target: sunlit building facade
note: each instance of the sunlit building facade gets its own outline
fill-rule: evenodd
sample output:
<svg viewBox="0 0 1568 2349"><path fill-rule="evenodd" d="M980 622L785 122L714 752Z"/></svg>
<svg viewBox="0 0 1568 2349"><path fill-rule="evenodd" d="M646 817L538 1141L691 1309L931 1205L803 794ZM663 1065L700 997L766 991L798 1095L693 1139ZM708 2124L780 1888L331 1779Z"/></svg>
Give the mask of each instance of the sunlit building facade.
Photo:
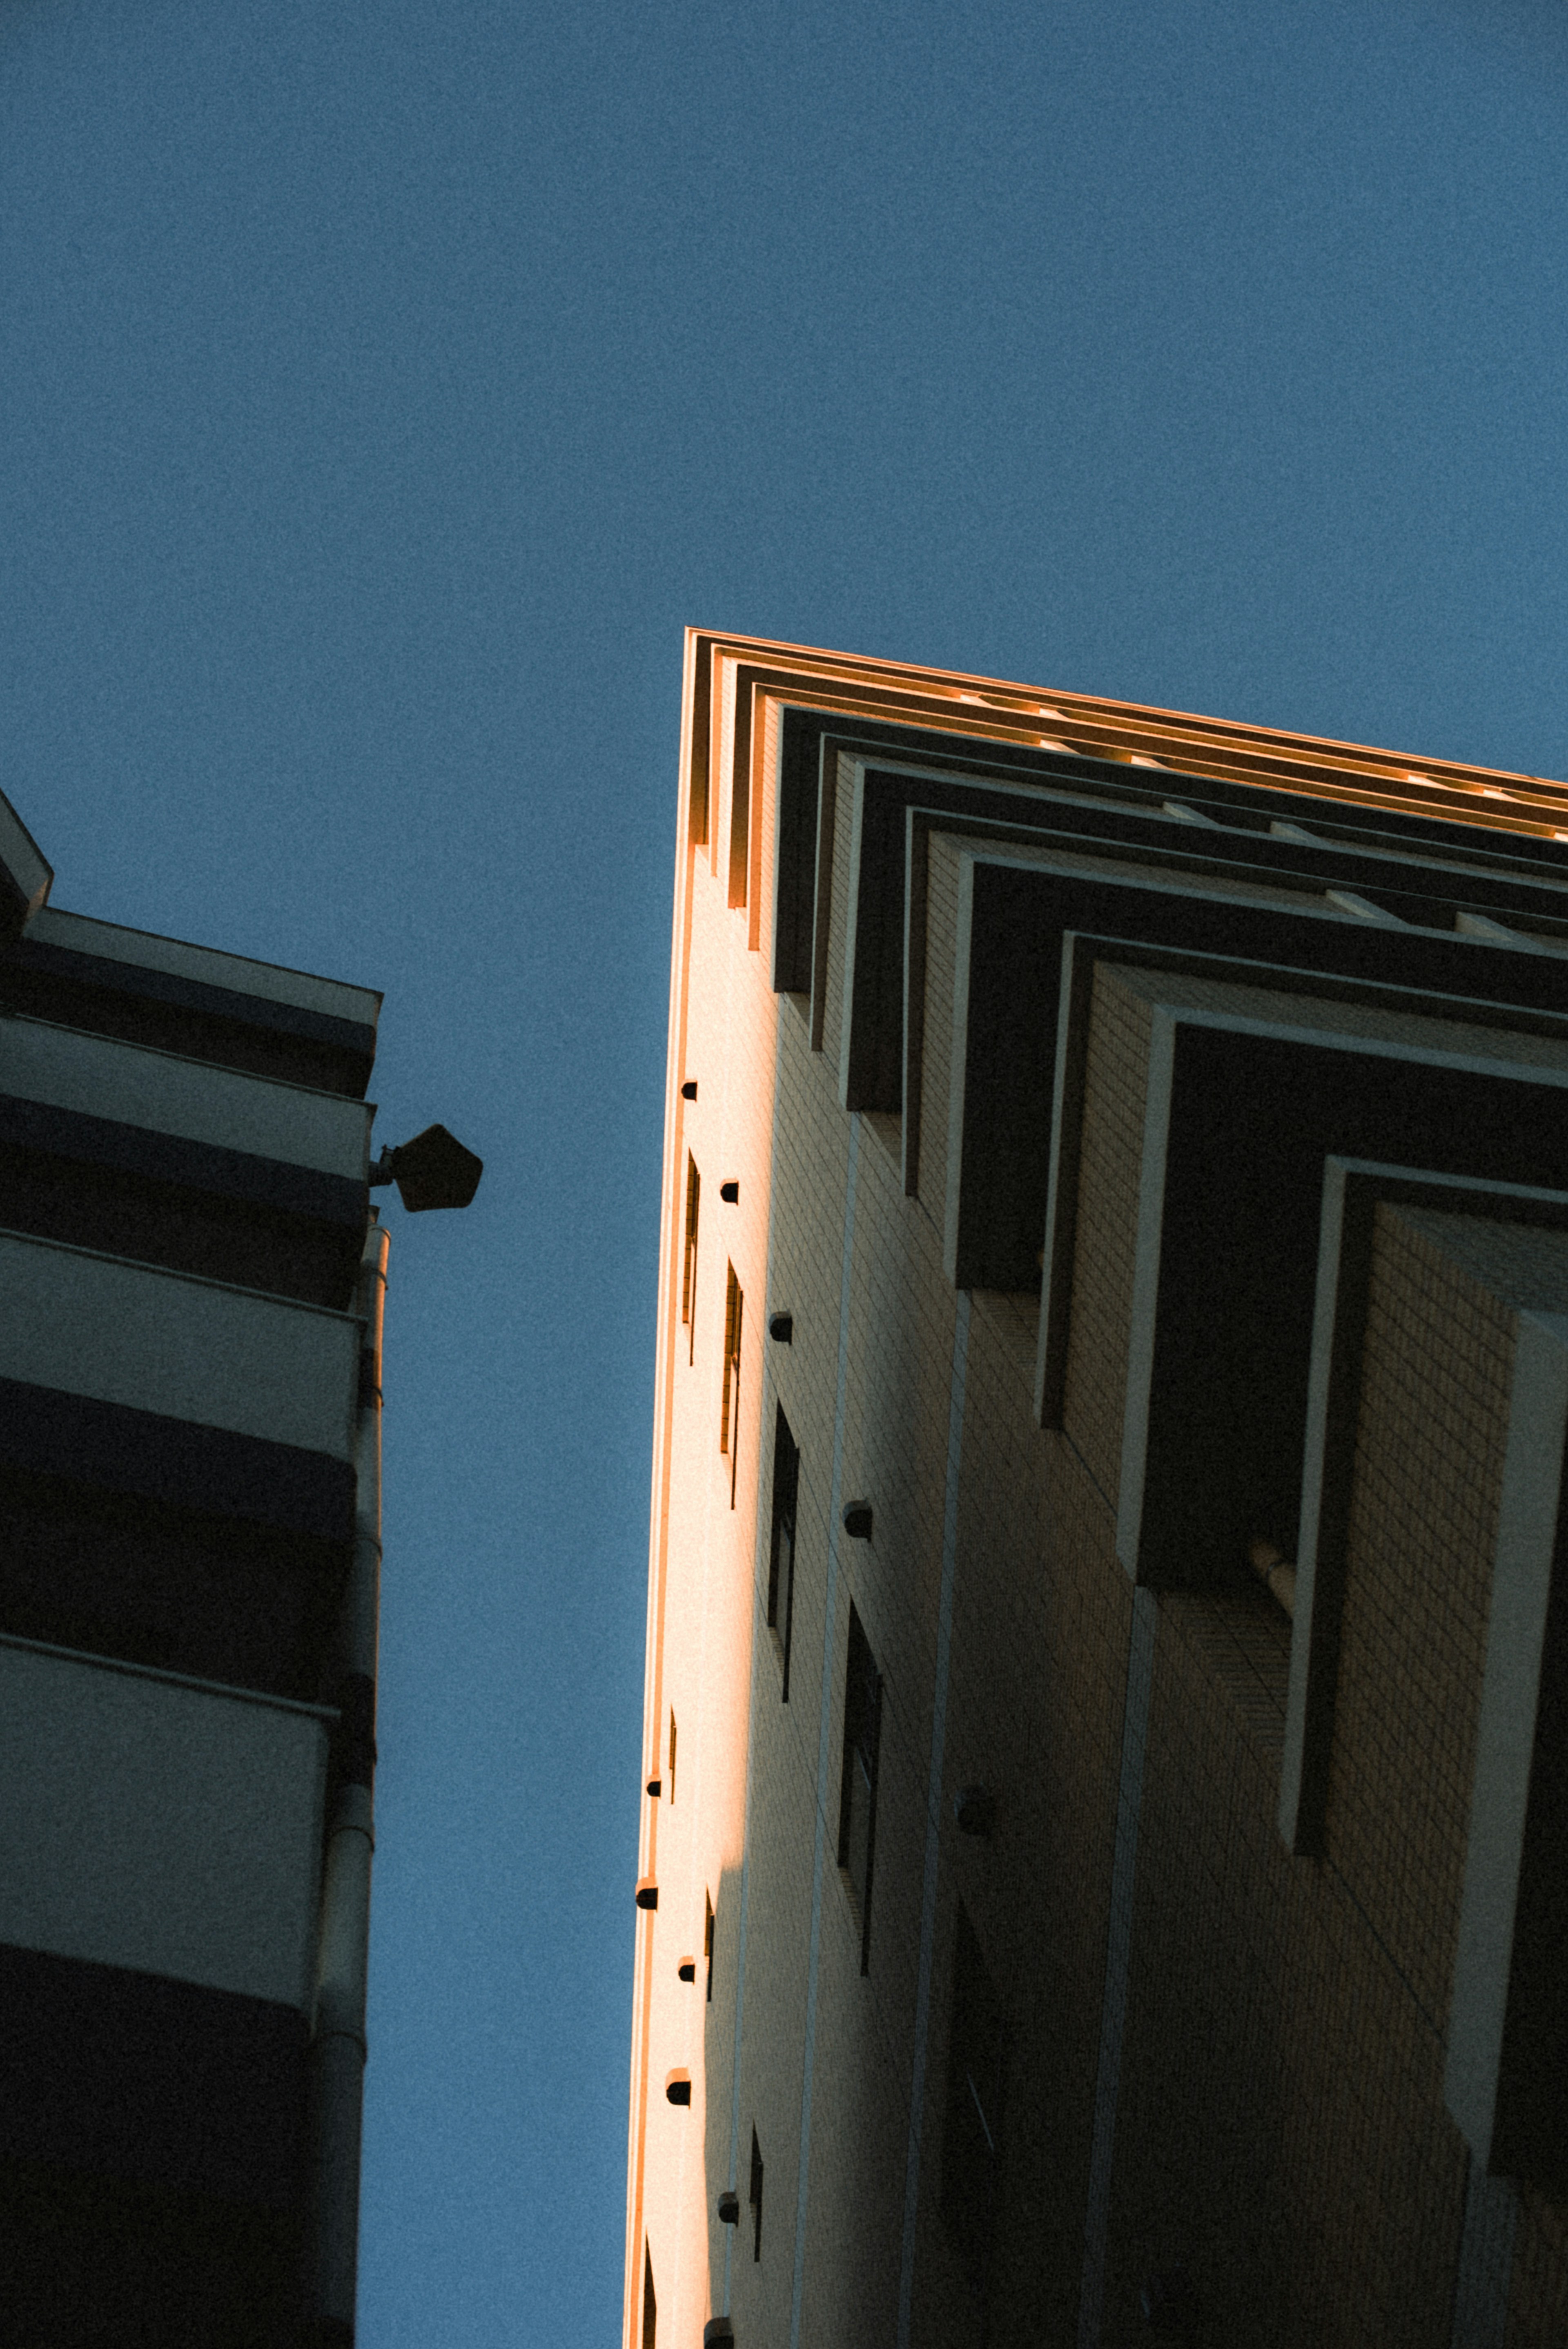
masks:
<svg viewBox="0 0 1568 2349"><path fill-rule="evenodd" d="M369 1080L380 1001L377 993L54 909L49 868L12 810L0 801L0 2340L46 2349L150 2343L165 2349L346 2349L353 2339L379 1547L380 1305L387 1244L369 1204Z"/></svg>
<svg viewBox="0 0 1568 2349"><path fill-rule="evenodd" d="M1568 792L1558 784L992 681L692 631L686 643L669 1040L626 2234L626 2349L1214 2343L1546 2344L1568 2324L1568 2145L1564 2141L1568 1611L1557 1567L1568 1352Z"/></svg>

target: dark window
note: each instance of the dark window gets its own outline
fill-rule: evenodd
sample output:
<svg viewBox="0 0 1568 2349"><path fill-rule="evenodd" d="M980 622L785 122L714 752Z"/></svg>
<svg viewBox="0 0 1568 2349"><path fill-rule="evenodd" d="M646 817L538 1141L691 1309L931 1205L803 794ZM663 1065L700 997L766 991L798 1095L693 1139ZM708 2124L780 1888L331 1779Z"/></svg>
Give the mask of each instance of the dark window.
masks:
<svg viewBox="0 0 1568 2349"><path fill-rule="evenodd" d="M677 1743L676 1721L672 1709L669 1719L668 1756L668 1790L669 1801L673 1804L676 1797L676 1789Z"/></svg>
<svg viewBox="0 0 1568 2349"><path fill-rule="evenodd" d="M700 1179L694 1159L688 1154L686 1204L685 1245L682 1299L682 1322L688 1326L688 1364L695 1360L695 1311Z"/></svg>
<svg viewBox="0 0 1568 2349"><path fill-rule="evenodd" d="M762 2233L764 2166L760 2153L755 2127L752 2133L750 2167L749 2202L752 2213L754 2232L754 2261L759 2261Z"/></svg>
<svg viewBox="0 0 1568 2349"><path fill-rule="evenodd" d="M651 2252L645 2244L641 2349L655 2349L656 2318L656 2304L651 2262Z"/></svg>
<svg viewBox="0 0 1568 2349"><path fill-rule="evenodd" d="M1004 2039L1001 2004L967 1914L960 1903L954 1951L941 2200L942 2214L973 2286L983 2303L998 2196L1004 2058Z"/></svg>
<svg viewBox="0 0 1568 2349"><path fill-rule="evenodd" d="M882 1681L852 1603L850 1611L839 1850L839 1865L847 1877L861 1928L861 1972L868 1971Z"/></svg>
<svg viewBox="0 0 1568 2349"><path fill-rule="evenodd" d="M797 1507L799 1454L781 1407L777 1411L772 1495L772 1520L768 1592L767 1620L775 1634L782 1660L782 1698L789 1701Z"/></svg>
<svg viewBox="0 0 1568 2349"><path fill-rule="evenodd" d="M706 1914L704 1949L707 1982L706 1996L709 2003L712 2000L715 1923L715 1914L711 1900L705 1893Z"/></svg>
<svg viewBox="0 0 1568 2349"><path fill-rule="evenodd" d="M730 1506L735 1506L737 1465L738 1441L739 1377L743 1297L731 1265L727 1269L724 1375L719 1451L729 1457L731 1471Z"/></svg>

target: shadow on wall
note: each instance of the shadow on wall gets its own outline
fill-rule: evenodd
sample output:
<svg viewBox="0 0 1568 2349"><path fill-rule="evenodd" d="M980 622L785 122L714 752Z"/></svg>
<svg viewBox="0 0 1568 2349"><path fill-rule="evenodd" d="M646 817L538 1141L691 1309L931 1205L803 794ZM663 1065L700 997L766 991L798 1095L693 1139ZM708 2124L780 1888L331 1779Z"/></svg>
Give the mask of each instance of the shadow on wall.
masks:
<svg viewBox="0 0 1568 2349"><path fill-rule="evenodd" d="M759 2147L757 2164L751 2159L755 2124L743 2101L738 2128L729 2053L734 2042L742 1883L742 1868L733 1864L721 1870L714 1909L711 1947L699 1960L691 1995L702 2001L703 2068L707 2089L703 2172L708 2252L707 2319L717 2318L726 2308L727 2251L732 2278L737 2263L761 2248L761 2219L774 2215L767 2207L769 2186L782 2182L782 2165L776 2153L771 2170ZM749 1952L748 1991L755 1997L758 1969L754 1947Z"/></svg>

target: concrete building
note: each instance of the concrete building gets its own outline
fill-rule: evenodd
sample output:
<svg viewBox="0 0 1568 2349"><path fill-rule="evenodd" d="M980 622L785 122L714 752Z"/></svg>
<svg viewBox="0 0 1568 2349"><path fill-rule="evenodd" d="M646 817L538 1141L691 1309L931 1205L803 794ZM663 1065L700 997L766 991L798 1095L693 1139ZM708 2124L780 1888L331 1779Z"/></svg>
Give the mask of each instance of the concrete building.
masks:
<svg viewBox="0 0 1568 2349"><path fill-rule="evenodd" d="M380 999L377 993L53 909L50 870L10 807L0 800L0 2339L19 2344L342 2349L353 2340L380 1532L380 1345L387 1240L369 1201L370 1077Z"/></svg>
<svg viewBox="0 0 1568 2349"><path fill-rule="evenodd" d="M1567 1604L1557 1564L1568 1362L1568 786L992 681L692 631L686 644L668 1064L626 2240L626 2349L1102 2344L1547 2344L1568 2327Z"/></svg>

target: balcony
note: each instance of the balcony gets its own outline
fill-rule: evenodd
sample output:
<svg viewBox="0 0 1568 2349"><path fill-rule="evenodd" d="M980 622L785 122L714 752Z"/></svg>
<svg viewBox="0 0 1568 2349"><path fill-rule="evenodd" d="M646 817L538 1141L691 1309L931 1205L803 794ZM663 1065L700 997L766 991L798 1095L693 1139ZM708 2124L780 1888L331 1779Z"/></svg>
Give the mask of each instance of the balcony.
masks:
<svg viewBox="0 0 1568 2349"><path fill-rule="evenodd" d="M0 1226L342 1309L351 1302L365 1224L371 1107L349 1097L284 1083L28 1017L0 1020Z"/></svg>
<svg viewBox="0 0 1568 2349"><path fill-rule="evenodd" d="M285 2209L296 2199L304 2056L308 2034L329 1716L322 1712L0 1637L0 1982L11 2027L0 2156Z"/></svg>
<svg viewBox="0 0 1568 2349"><path fill-rule="evenodd" d="M0 1630L304 1699L318 1694L321 1649L349 1556L355 1509L354 1434L361 1323L354 1317L6 1231L0 1237Z"/></svg>
<svg viewBox="0 0 1568 2349"><path fill-rule="evenodd" d="M32 913L21 937L0 952L0 999L13 1009L92 1031L294 1082L363 1097L374 1058L379 993L45 906Z"/></svg>

